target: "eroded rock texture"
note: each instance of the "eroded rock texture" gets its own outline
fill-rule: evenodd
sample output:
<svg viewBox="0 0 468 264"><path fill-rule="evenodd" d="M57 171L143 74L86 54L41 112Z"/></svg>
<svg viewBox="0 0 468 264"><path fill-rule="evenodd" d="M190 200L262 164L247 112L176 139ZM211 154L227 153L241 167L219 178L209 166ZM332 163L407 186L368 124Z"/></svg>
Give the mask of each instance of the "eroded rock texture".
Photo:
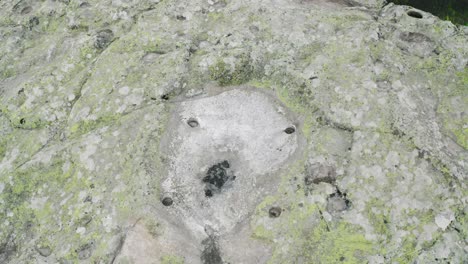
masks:
<svg viewBox="0 0 468 264"><path fill-rule="evenodd" d="M468 140L468 29L407 6L385 5L383 0L226 0L192 1L153 0L53 1L5 0L0 2L0 263L464 263L468 254L467 158Z"/></svg>

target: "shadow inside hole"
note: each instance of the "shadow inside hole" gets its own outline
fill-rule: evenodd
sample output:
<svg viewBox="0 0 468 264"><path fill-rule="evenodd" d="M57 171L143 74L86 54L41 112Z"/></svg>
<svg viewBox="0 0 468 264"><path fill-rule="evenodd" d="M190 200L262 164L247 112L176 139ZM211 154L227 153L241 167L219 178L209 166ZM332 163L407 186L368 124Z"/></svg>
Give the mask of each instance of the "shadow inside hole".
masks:
<svg viewBox="0 0 468 264"><path fill-rule="evenodd" d="M295 127L292 126L287 128L283 131L287 134L291 134L295 132L296 131Z"/></svg>
<svg viewBox="0 0 468 264"><path fill-rule="evenodd" d="M162 204L165 206L171 206L173 203L173 199L169 197L166 197L162 199Z"/></svg>
<svg viewBox="0 0 468 264"><path fill-rule="evenodd" d="M170 95L168 94L163 94L160 98L165 101L166 101L170 99Z"/></svg>
<svg viewBox="0 0 468 264"><path fill-rule="evenodd" d="M276 218L280 216L281 214L281 208L279 207L271 207L269 210L269 217L272 218Z"/></svg>
<svg viewBox="0 0 468 264"><path fill-rule="evenodd" d="M411 10L407 12L407 15L414 18L421 19L423 18L423 15L421 13L414 10Z"/></svg>
<svg viewBox="0 0 468 264"><path fill-rule="evenodd" d="M198 121L196 119L192 118L190 118L187 122L188 125L193 128L196 127L200 126L199 125Z"/></svg>

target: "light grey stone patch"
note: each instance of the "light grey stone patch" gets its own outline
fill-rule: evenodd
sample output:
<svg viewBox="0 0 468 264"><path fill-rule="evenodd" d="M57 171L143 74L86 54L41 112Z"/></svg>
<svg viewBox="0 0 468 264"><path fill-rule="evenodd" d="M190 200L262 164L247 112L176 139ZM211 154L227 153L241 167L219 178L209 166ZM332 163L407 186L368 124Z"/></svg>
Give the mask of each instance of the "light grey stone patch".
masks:
<svg viewBox="0 0 468 264"><path fill-rule="evenodd" d="M299 132L291 134L284 133L284 129L297 122L285 107L265 93L245 87L240 87L212 95L181 102L172 118L163 148L169 160L168 174L161 183L164 192L175 193L179 198L177 210L187 224L201 227L207 223L222 234L230 231L250 213L262 193L270 191L274 188L274 173L296 156L300 149L301 136ZM222 194L211 197L205 196L202 180L210 167L225 160L229 162L230 170L235 176L235 180L230 181L228 186L223 186ZM199 126L192 127L186 123L192 118L196 118Z"/></svg>
<svg viewBox="0 0 468 264"><path fill-rule="evenodd" d="M252 249L249 257L265 259L269 248L250 239L245 235L249 232L248 218L262 197L275 191L278 180L277 175L292 161L299 158L304 140L299 128L289 134L284 130L292 126L300 128L302 123L270 93L247 87L230 87L218 92L207 86L208 93L176 103L167 131L163 138L161 148L167 161L167 174L161 182L162 192L174 198L174 205L167 207L168 213L167 218L180 223L193 238L194 243L199 244L207 239L206 227L212 230L220 244L220 252L229 247L226 257L236 260L241 254L235 251L243 247L244 242L260 249L263 257L255 255L256 250ZM221 185L213 195L207 196L204 178L211 166L222 163L231 179ZM197 126L191 126L189 120L197 120ZM236 230L242 230L239 234Z"/></svg>
<svg viewBox="0 0 468 264"><path fill-rule="evenodd" d="M271 246L263 242L256 239L252 238L250 229L248 224L241 224L236 227L234 231L226 235L219 238L219 245L222 252L223 258L226 262L235 263L267 263L271 256L272 251Z"/></svg>
<svg viewBox="0 0 468 264"><path fill-rule="evenodd" d="M121 242L121 247L114 259L114 263L125 263L129 261L132 263L146 263L159 262L166 256L178 256L184 259L187 264L199 264L201 259L202 245L193 237L191 233L187 232L186 227L180 223L177 223L172 219L165 220L166 216L156 217L158 223L157 230L149 230L150 226L142 220L136 223L125 232L125 237Z"/></svg>

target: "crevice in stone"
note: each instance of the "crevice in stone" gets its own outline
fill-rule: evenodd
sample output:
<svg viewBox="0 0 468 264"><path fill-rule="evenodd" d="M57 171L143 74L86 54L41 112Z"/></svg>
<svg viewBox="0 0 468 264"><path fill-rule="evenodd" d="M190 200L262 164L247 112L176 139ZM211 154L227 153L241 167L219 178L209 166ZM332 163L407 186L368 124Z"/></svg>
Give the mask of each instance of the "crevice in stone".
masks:
<svg viewBox="0 0 468 264"><path fill-rule="evenodd" d="M113 256L111 260L110 264L114 264L114 263L116 259L120 253L125 243L126 238L127 234L126 233L122 235L121 236L119 239L118 244L116 248L113 253Z"/></svg>

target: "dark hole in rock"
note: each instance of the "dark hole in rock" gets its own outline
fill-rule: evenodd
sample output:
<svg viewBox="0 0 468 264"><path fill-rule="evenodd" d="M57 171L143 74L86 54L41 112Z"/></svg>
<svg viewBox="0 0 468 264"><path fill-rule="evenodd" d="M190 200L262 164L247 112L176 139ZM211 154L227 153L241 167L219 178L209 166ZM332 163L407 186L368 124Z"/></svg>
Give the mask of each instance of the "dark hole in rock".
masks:
<svg viewBox="0 0 468 264"><path fill-rule="evenodd" d="M161 99L166 101L170 99L170 98L169 94L163 94L161 97Z"/></svg>
<svg viewBox="0 0 468 264"><path fill-rule="evenodd" d="M176 18L178 20L182 20L180 21L186 20L186 17L182 15L177 15Z"/></svg>
<svg viewBox="0 0 468 264"><path fill-rule="evenodd" d="M281 215L281 211L282 211L280 207L271 207L269 210L269 217L274 218L276 218L280 216Z"/></svg>
<svg viewBox="0 0 468 264"><path fill-rule="evenodd" d="M173 203L173 199L169 197L166 197L162 199L162 204L165 206L171 206Z"/></svg>
<svg viewBox="0 0 468 264"><path fill-rule="evenodd" d="M346 258L342 256L341 258L340 256L340 261L344 261L345 259Z"/></svg>
<svg viewBox="0 0 468 264"><path fill-rule="evenodd" d="M423 15L421 13L414 10L411 10L407 12L407 15L414 18L421 19L423 18Z"/></svg>
<svg viewBox="0 0 468 264"><path fill-rule="evenodd" d="M295 130L296 132L295 127L292 126L287 128L283 131L287 134L291 134L295 132Z"/></svg>
<svg viewBox="0 0 468 264"><path fill-rule="evenodd" d="M107 47L112 41L114 37L114 34L112 30L108 29L106 29L99 31L97 34L96 39L94 44L95 48L99 49L103 49Z"/></svg>
<svg viewBox="0 0 468 264"><path fill-rule="evenodd" d="M451 20L454 24L465 25L465 27L468 23L468 0L389 0L386 2L390 2L401 5L405 5L414 7L416 9L423 10L437 16L442 19Z"/></svg>
<svg viewBox="0 0 468 264"><path fill-rule="evenodd" d="M22 125L26 123L26 122L25 118L21 118L20 120L20 124L22 124Z"/></svg>
<svg viewBox="0 0 468 264"><path fill-rule="evenodd" d="M202 241L202 246L203 244L204 248L202 252L201 259L203 264L222 264L223 262L222 258L221 257L221 253L215 239L211 236L206 239Z"/></svg>
<svg viewBox="0 0 468 264"><path fill-rule="evenodd" d="M190 118L187 122L188 125L193 128L196 127L200 126L199 125L198 121L196 119L192 118Z"/></svg>
<svg viewBox="0 0 468 264"><path fill-rule="evenodd" d="M226 169L230 168L230 163L226 160L221 162L214 165L209 168L206 175L202 180L205 184L206 182L205 195L208 197L212 197L215 192L219 192L220 190L225 184L229 180L233 180L236 178L232 175L230 175Z"/></svg>
<svg viewBox="0 0 468 264"><path fill-rule="evenodd" d="M23 15L26 14L30 13L32 11L32 7L30 6L26 6L28 7L23 8L20 13Z"/></svg>

